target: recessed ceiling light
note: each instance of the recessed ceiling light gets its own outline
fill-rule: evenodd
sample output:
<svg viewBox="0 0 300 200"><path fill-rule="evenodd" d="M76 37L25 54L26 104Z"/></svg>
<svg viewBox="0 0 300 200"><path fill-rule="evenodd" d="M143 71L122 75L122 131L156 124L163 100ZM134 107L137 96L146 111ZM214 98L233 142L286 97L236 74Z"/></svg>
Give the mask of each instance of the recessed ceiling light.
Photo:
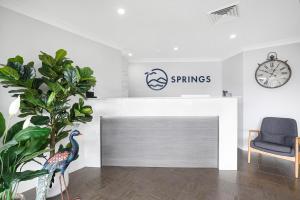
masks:
<svg viewBox="0 0 300 200"><path fill-rule="evenodd" d="M179 49L178 45L177 47L176 45L173 49L174 51L178 51Z"/></svg>
<svg viewBox="0 0 300 200"><path fill-rule="evenodd" d="M231 39L234 39L238 36L236 34L232 34L228 37Z"/></svg>
<svg viewBox="0 0 300 200"><path fill-rule="evenodd" d="M131 57L134 55L132 53L128 53L128 56Z"/></svg>
<svg viewBox="0 0 300 200"><path fill-rule="evenodd" d="M124 15L126 12L124 8L119 8L117 11L119 15Z"/></svg>

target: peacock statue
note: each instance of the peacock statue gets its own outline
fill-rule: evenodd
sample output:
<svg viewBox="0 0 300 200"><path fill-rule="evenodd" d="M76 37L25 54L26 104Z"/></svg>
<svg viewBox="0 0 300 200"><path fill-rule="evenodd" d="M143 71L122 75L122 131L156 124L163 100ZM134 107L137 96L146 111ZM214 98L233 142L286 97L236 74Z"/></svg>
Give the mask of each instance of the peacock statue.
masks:
<svg viewBox="0 0 300 200"><path fill-rule="evenodd" d="M63 179L63 183L66 189L67 199L70 200L70 196L67 188L64 176L64 174L70 163L78 158L79 146L78 142L73 137L78 136L82 134L77 130L73 130L75 131L72 131L69 137L70 142L71 146L70 148L63 148L61 145L57 153L46 161L43 167L43 169L44 169L48 170L48 174L47 174L38 178L38 186L36 189L36 200L46 200L46 194L47 190L50 185L55 174L56 173L60 173L59 177L61 193L61 200L64 200L64 197L62 189L62 183L61 179Z"/></svg>

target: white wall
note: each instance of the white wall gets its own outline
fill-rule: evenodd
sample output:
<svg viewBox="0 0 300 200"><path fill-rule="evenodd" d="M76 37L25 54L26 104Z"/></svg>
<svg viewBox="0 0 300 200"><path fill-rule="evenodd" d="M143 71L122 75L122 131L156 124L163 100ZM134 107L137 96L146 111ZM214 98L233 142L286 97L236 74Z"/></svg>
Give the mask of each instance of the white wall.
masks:
<svg viewBox="0 0 300 200"><path fill-rule="evenodd" d="M243 132L243 97L242 99L243 93L243 53L240 53L236 55L226 59L222 62L222 69L223 75L222 80L223 80L222 84L223 90L225 90L232 94L234 96L238 96L238 127L238 144L239 148L243 148L243 143L244 139Z"/></svg>
<svg viewBox="0 0 300 200"><path fill-rule="evenodd" d="M151 63L146 62L142 63L131 63L128 70L129 82L129 97L152 97L156 96L163 97L177 97L183 95L183 94L190 95L208 94L212 96L220 96L222 89L222 69L221 62L155 62ZM151 89L147 86L145 78L146 78L145 73L150 71L155 68L163 69L167 73L169 80L167 86L161 90L157 91ZM211 77L211 82L207 83L171 83L170 77L174 75L183 76L191 76L195 75L202 76L207 76L207 75Z"/></svg>
<svg viewBox="0 0 300 200"><path fill-rule="evenodd" d="M69 52L68 57L80 66L90 66L94 71L97 78L96 95L99 97L115 97L128 96L123 91L127 87L123 82L124 77L123 66L125 62L120 51L78 36L22 15L0 7L0 63L6 63L7 58L12 57L18 54L24 56L26 63L32 60L36 62L36 66L39 66L38 55L41 50L49 53L54 54L57 49L64 48ZM84 134L85 136L79 139L81 148L80 153L81 157L70 166L70 172L85 166L84 151L89 151L89 148L94 145L83 141L86 140L92 142L93 134L98 134L94 132ZM6 89L0 88L1 99L0 111L7 116L7 108L12 99L8 94ZM34 181L23 183L19 186L21 191L31 188L35 184ZM38 166L28 166L28 168L36 167L41 168Z"/></svg>
<svg viewBox="0 0 300 200"><path fill-rule="evenodd" d="M243 108L244 112L244 147L246 147L248 135L247 131L250 129L255 129L260 127L261 121L264 117L270 116L281 117L287 117L296 119L299 126L300 124L300 73L300 61L299 57L300 53L300 43L290 44L291 45L278 46L256 50L248 51L244 52L243 57L243 82L244 104ZM291 66L292 72L292 76L289 82L282 87L275 89L267 89L260 86L256 83L254 75L255 71L258 66L258 64L266 60L267 55L269 51L274 51L278 53L278 58L284 60L288 60L288 64Z"/></svg>
<svg viewBox="0 0 300 200"><path fill-rule="evenodd" d="M229 91L234 96L242 96L243 94L243 53L240 53L236 55L226 59L222 62L222 66L223 80L222 85L223 89Z"/></svg>
<svg viewBox="0 0 300 200"><path fill-rule="evenodd" d="M129 63L127 58L123 56L123 60L122 58L123 64L121 65L123 65L122 69L121 73L122 71L122 78L121 82L122 94L123 97L128 97L129 93L129 86L128 82L129 84L128 69Z"/></svg>

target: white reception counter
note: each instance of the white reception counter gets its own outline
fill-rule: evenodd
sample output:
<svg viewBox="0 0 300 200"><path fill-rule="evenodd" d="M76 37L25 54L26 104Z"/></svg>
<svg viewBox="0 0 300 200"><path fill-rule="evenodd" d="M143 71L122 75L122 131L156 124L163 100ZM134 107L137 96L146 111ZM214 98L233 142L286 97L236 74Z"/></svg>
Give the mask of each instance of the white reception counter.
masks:
<svg viewBox="0 0 300 200"><path fill-rule="evenodd" d="M90 161L89 166L101 166L100 127L100 117L126 117L169 116L177 116L201 117L218 116L219 118L218 165L219 170L237 170L237 141L238 119L238 102L237 98L187 98L113 98L101 100L91 100L87 103L94 107L94 119L93 126L87 125L85 130L88 132L92 131L95 133L85 136L85 149L87 161ZM95 134L96 130L99 134Z"/></svg>

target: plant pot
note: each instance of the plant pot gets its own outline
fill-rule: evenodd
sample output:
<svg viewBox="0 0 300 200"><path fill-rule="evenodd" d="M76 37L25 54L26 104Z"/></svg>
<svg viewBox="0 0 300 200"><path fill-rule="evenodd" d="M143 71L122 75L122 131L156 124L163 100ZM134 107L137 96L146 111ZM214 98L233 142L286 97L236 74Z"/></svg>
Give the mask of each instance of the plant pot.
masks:
<svg viewBox="0 0 300 200"><path fill-rule="evenodd" d="M6 195L0 197L1 200L2 200L2 198L6 199L15 200L26 200L24 195L19 193L13 194L11 190L6 190L7 193L6 194L10 193L8 194L10 194L8 198Z"/></svg>
<svg viewBox="0 0 300 200"><path fill-rule="evenodd" d="M60 195L61 192L59 178L60 174L58 173L55 175L54 182L52 185L52 186L53 187L48 189L46 197L49 198L54 197ZM67 172L65 172L65 175L64 175L66 183L66 186L68 186L69 182L69 173ZM64 192L66 188L65 187L63 181L63 179L61 179L62 185L62 189Z"/></svg>
<svg viewBox="0 0 300 200"><path fill-rule="evenodd" d="M17 194L15 194L13 200L26 200L24 195L19 193Z"/></svg>

